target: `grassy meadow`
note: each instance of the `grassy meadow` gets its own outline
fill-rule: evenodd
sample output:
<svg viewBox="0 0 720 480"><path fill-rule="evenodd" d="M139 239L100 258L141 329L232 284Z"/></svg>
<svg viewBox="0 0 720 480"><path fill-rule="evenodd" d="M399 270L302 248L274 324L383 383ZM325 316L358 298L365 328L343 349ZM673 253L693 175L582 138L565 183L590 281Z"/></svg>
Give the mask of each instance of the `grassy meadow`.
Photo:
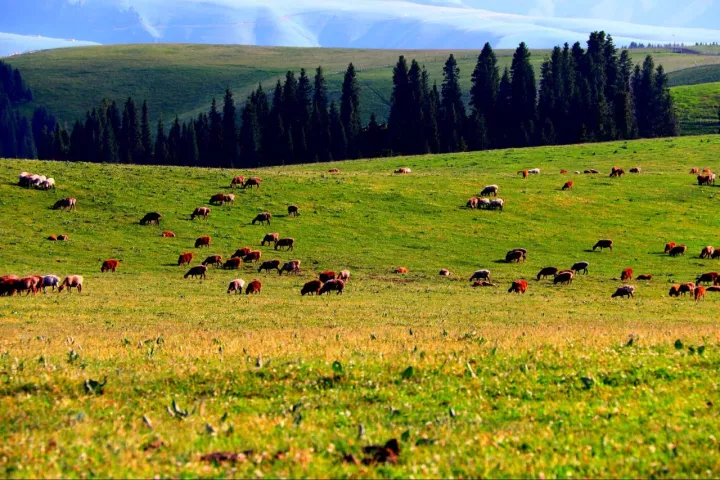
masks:
<svg viewBox="0 0 720 480"><path fill-rule="evenodd" d="M427 67L432 80L442 83L442 67L450 53L455 53L461 73L461 86L468 100L471 76L480 50L386 50L362 49L263 47L226 45L155 44L87 47L49 50L11 57L8 62L20 70L34 94L34 100L23 107L28 111L39 105L46 105L61 121L74 122L104 98L114 99L121 102L131 95L137 102L147 99L153 119L162 114L166 120L178 116L183 120L209 108L212 98L222 99L226 86L233 90L236 100L241 103L260 82L269 93L289 69L299 74L300 68L306 68L311 75L319 64L324 67L331 99L339 99L344 71L351 61L359 71L358 79L362 89L361 110L365 123L373 112L382 120L388 116L392 85L392 69L401 53L409 59L415 58ZM670 49L632 50L633 61L640 62L649 54L669 72L696 66L720 64L720 55L673 53ZM549 50L532 50L532 60L539 80L540 65ZM511 63L513 50L496 50L501 70Z"/></svg>
<svg viewBox="0 0 720 480"><path fill-rule="evenodd" d="M720 340L717 327L720 296L711 292L698 304L688 297L668 298L668 286L720 268L715 261L697 258L703 245L718 245L717 187L697 187L691 167L719 169L720 136L709 136L279 167L249 172L219 170L6 160L0 161L0 274L81 274L86 278L83 292L0 298L0 475L7 477L568 477L717 477L720 473L720 448L718 443ZM187 268L176 266L178 253L194 251L196 266L209 254L228 256L243 245L261 249L264 259L301 260L301 275L279 276L244 265L239 272L211 268L207 280L182 279ZM238 190L235 206L213 207L208 221L189 221L190 212L227 188L234 174L256 174L264 179L260 190ZM342 296L301 297L299 288L323 269L350 269L353 275ZM534 279L543 266L567 267L580 260L590 261L589 272L565 287ZM465 209L465 200L493 182L506 202L504 212ZM638 288L634 299L610 299L626 266L655 278L650 282L630 281ZM26 190L15 185L21 170L55 177L58 191ZM401 444L396 463L365 457L363 446L383 444L394 437ZM251 297L225 294L233 278L263 281L263 294ZM258 244L267 231L296 238L295 252L278 252ZM473 289L467 279L477 269L490 268L496 288ZM59 197L76 196L78 210L68 213L48 209ZM505 264L505 252L520 246L530 251L526 263ZM671 258L662 253L667 240L688 245L687 256ZM612 165L643 168L642 174L608 179ZM140 226L137 221L149 210L164 213L160 226ZM271 226L250 225L251 218L264 209L274 214ZM511 280L528 279L527 295L507 294ZM119 272L100 274L100 263L109 257L121 260ZM591 250L599 238L614 239L614 252ZM205 234L213 236L211 249L193 249L194 239ZM543 172L523 181L517 170L536 167ZM69 242L47 242L47 235L68 233ZM288 204L300 206L299 218L285 216ZM107 378L105 386L85 388L83 383ZM392 175L399 166L411 167L411 175ZM573 191L559 190L568 178L576 181ZM405 277L391 273L398 265L410 269ZM588 168L600 169L600 175L573 174ZM162 230L174 230L177 238L160 238ZM452 271L448 279L437 275L442 267Z"/></svg>
<svg viewBox="0 0 720 480"><path fill-rule="evenodd" d="M671 91L675 102L677 115L681 131L687 134L694 134L717 133L720 129L720 120L718 113L720 106L720 82L695 85L674 87Z"/></svg>

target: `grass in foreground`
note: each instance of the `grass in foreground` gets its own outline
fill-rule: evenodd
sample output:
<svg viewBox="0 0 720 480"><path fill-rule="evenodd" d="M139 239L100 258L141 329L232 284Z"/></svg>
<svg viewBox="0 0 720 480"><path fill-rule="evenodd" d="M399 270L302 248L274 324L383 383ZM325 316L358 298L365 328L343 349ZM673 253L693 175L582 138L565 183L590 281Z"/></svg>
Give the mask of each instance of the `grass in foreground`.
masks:
<svg viewBox="0 0 720 480"><path fill-rule="evenodd" d="M240 191L236 207L214 207L208 222L190 221L186 215L228 185L233 171L5 161L0 164L2 273L84 274L87 289L81 294L0 298L0 430L0 467L6 476L416 476L717 476L720 466L716 435L718 393L715 379L718 365L717 296L700 303L666 297L669 285L718 268L714 262L696 258L702 246L716 243L715 187L696 187L689 167L716 167L720 138L713 136L274 168L255 172L265 180L260 191ZM207 281L184 280L175 259L201 234L213 235L212 253L228 255L240 246L256 245L268 230L297 238L295 253L278 253L263 247L264 258L300 259L305 270L300 277L212 270ZM565 267L578 260L591 261L590 273L566 288L532 280L525 297L506 294L510 280L533 277L545 265ZM300 297L300 285L323 269L351 268L353 275L344 296ZM401 441L400 463L363 466L341 462L345 452L361 458L363 445L384 443L392 437ZM607 171L613 165L643 167L644 174L615 179L572 174L576 188L562 193L560 169ZM507 204L504 213L465 210L466 198L495 182ZM638 288L635 300L610 300L622 268L655 275L652 283L633 282ZM52 175L60 184L57 192L26 191L12 184L21 170ZM225 295L226 284L235 277L263 280L263 295L251 298ZM499 287L473 290L466 279L477 268L490 268ZM201 455L219 451L248 453L237 464L204 462ZM513 266L499 261L511 247L529 248L528 263ZM67 214L48 210L56 197L77 196L78 211ZM151 209L164 213L162 228L142 227L136 221ZM687 257L669 258L661 253L668 240L689 245ZM277 215L271 228L248 225L256 212L267 209ZM99 274L100 261L114 256L123 262L117 274ZM599 237L615 239L615 252L588 252ZM108 376L103 394L87 394L82 383ZM541 167L542 175L522 181L516 170ZM282 216L290 202L301 206L299 219ZM49 243L45 236L68 232L70 243ZM402 165L413 168L412 176L394 176L389 172ZM389 272L400 265L410 268L408 277L397 278ZM160 239L163 229L175 230L178 239ZM453 278L438 278L439 268L450 268ZM334 165L342 170L336 177L324 173Z"/></svg>

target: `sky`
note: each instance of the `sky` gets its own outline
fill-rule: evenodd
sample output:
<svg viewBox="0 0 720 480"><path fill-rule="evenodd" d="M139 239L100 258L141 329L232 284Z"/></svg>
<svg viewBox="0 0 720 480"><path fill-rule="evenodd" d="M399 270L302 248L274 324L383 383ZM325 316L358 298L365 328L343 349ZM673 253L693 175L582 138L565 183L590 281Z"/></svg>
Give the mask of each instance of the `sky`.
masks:
<svg viewBox="0 0 720 480"><path fill-rule="evenodd" d="M413 48L481 48L486 41L496 48L513 48L523 40L532 48L547 48L567 42L584 41L592 30L604 30L612 35L619 46L633 41L671 43L720 42L720 0L516 0L1 0L3 13L0 17L0 56L37 49L96 43L105 44L167 42L242 44L314 47Z"/></svg>

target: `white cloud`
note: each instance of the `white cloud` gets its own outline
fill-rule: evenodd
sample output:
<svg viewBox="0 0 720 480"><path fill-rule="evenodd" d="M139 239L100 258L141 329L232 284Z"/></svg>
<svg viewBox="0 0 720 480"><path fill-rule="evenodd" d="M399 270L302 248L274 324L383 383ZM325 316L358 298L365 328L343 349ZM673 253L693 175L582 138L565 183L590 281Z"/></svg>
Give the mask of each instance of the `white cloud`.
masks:
<svg viewBox="0 0 720 480"><path fill-rule="evenodd" d="M95 45L99 45L98 43L86 41L81 41L73 39L64 39L45 37L38 35L20 35L0 32L0 57L32 51L56 48Z"/></svg>

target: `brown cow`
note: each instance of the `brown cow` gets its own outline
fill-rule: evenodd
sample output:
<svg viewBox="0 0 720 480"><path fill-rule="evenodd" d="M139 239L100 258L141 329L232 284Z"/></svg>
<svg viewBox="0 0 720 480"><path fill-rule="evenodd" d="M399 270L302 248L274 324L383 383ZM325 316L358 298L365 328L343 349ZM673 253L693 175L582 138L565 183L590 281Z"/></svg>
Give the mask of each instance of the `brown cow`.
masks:
<svg viewBox="0 0 720 480"><path fill-rule="evenodd" d="M219 193L214 195L210 198L209 203L212 204L223 205L225 202L225 194L221 193Z"/></svg>
<svg viewBox="0 0 720 480"><path fill-rule="evenodd" d="M261 243L261 246L265 246L266 242L269 245L273 243L278 241L279 237L279 233L269 233L264 236L264 237Z"/></svg>
<svg viewBox="0 0 720 480"><path fill-rule="evenodd" d="M249 247L242 247L244 248L237 249L235 253L233 254L231 258L245 257L248 254L253 250Z"/></svg>
<svg viewBox="0 0 720 480"><path fill-rule="evenodd" d="M211 243L211 237L209 236L202 236L195 240L195 248L205 247L209 248L209 247Z"/></svg>
<svg viewBox="0 0 720 480"><path fill-rule="evenodd" d="M320 281L324 283L332 279L335 279L336 275L337 274L333 271L324 271L319 274L319 277Z"/></svg>
<svg viewBox="0 0 720 480"><path fill-rule="evenodd" d="M484 281L475 281L472 285L472 287L476 288L477 287L495 287L495 284L492 283L488 281L482 280Z"/></svg>
<svg viewBox="0 0 720 480"><path fill-rule="evenodd" d="M710 272L699 275L696 279L696 284L699 285L704 282L712 284L717 284L720 277L720 274L717 272Z"/></svg>
<svg viewBox="0 0 720 480"><path fill-rule="evenodd" d="M51 241L57 241L58 239L56 235L50 235L47 239Z"/></svg>
<svg viewBox="0 0 720 480"><path fill-rule="evenodd" d="M61 293L66 286L70 294L72 288L76 288L79 294L82 292L83 282L83 277L78 275L71 275L67 276L59 287L58 291Z"/></svg>
<svg viewBox="0 0 720 480"><path fill-rule="evenodd" d="M642 274L637 277L637 280L651 281L653 277L653 275L651 274Z"/></svg>
<svg viewBox="0 0 720 480"><path fill-rule="evenodd" d="M331 291L336 291L338 296L343 293L345 284L342 280L338 279L331 279L324 283L319 293L319 295L326 293L329 295Z"/></svg>
<svg viewBox="0 0 720 480"><path fill-rule="evenodd" d="M222 266L223 262L222 257L221 255L211 255L213 256L208 256L202 263L202 265L206 266L211 265L218 267Z"/></svg>
<svg viewBox="0 0 720 480"><path fill-rule="evenodd" d="M266 221L269 226L272 215L268 212L263 212L259 214L251 221L254 226L256 222L259 222L264 225Z"/></svg>
<svg viewBox="0 0 720 480"><path fill-rule="evenodd" d="M698 174L700 171L701 170L697 167L693 167L695 168L691 168L690 173L691 174Z"/></svg>
<svg viewBox="0 0 720 480"><path fill-rule="evenodd" d="M294 250L294 238L284 238L282 239L278 239L275 243L274 249L277 250L282 247L286 247L288 251L290 251Z"/></svg>
<svg viewBox="0 0 720 480"><path fill-rule="evenodd" d="M560 172L560 174L567 174L567 170L565 169L561 169Z"/></svg>
<svg viewBox="0 0 720 480"><path fill-rule="evenodd" d="M31 293L36 294L43 285L43 277L37 276L30 276L14 280L14 287L15 291L19 292L26 291L28 296Z"/></svg>
<svg viewBox="0 0 720 480"><path fill-rule="evenodd" d="M571 271L564 271L560 272L554 276L553 284L563 283L567 284L571 284L574 278L574 273Z"/></svg>
<svg viewBox="0 0 720 480"><path fill-rule="evenodd" d="M630 172L631 173L641 173L641 168L637 167L633 167L629 170Z"/></svg>
<svg viewBox="0 0 720 480"><path fill-rule="evenodd" d="M395 174L409 174L411 173L411 169L406 167L401 167L394 171Z"/></svg>
<svg viewBox="0 0 720 480"><path fill-rule="evenodd" d="M119 264L119 261L114 259L109 259L104 261L101 267L101 273L104 273L109 271L116 272L117 268Z"/></svg>
<svg viewBox="0 0 720 480"><path fill-rule="evenodd" d="M250 187L251 190L253 186L257 187L257 189L259 189L261 181L262 180L258 177L251 177L253 178L248 178L243 185L243 189Z"/></svg>
<svg viewBox="0 0 720 480"><path fill-rule="evenodd" d="M677 246L678 245L674 242L668 242L665 247L664 252L665 253L666 253L670 252L673 248Z"/></svg>
<svg viewBox="0 0 720 480"><path fill-rule="evenodd" d="M408 269L405 267L397 267L394 271L395 273L400 274L406 274L408 273Z"/></svg>
<svg viewBox="0 0 720 480"><path fill-rule="evenodd" d="M175 238L176 236L174 232L170 231L164 231L163 233L162 231L161 237L166 238Z"/></svg>
<svg viewBox="0 0 720 480"><path fill-rule="evenodd" d="M53 206L52 209L55 210L61 209L65 211L71 211L75 210L76 204L76 199L72 197L62 199L58 200Z"/></svg>
<svg viewBox="0 0 720 480"><path fill-rule="evenodd" d="M684 256L685 253L687 249L687 246L683 245L679 245L674 247L669 251L669 256L674 257L680 255Z"/></svg>
<svg viewBox="0 0 720 480"><path fill-rule="evenodd" d="M242 294L243 289L245 286L245 281L241 279L235 279L230 282L228 288L227 293L229 294L234 292L237 293Z"/></svg>
<svg viewBox="0 0 720 480"><path fill-rule="evenodd" d="M708 259L713 257L712 256L715 250L713 246L707 246L702 249L702 250L700 254L700 258L704 258Z"/></svg>
<svg viewBox="0 0 720 480"><path fill-rule="evenodd" d="M598 170L594 169L586 169L588 170L584 170L584 174L599 174L600 172Z"/></svg>
<svg viewBox="0 0 720 480"><path fill-rule="evenodd" d="M202 217L203 219L207 219L209 214L211 213L211 209L207 207L197 207L190 216L191 216L191 220L193 220L197 217Z"/></svg>
<svg viewBox="0 0 720 480"><path fill-rule="evenodd" d="M631 268L625 268L621 273L621 280L625 281L626 280L631 280L633 277L633 269Z"/></svg>
<svg viewBox="0 0 720 480"><path fill-rule="evenodd" d="M467 202L466 207L472 209L477 209L479 205L479 201L480 199L476 197L471 197Z"/></svg>
<svg viewBox="0 0 720 480"><path fill-rule="evenodd" d="M716 285L714 285L712 286L706 287L706 291L709 292L720 292L720 286Z"/></svg>
<svg viewBox="0 0 720 480"><path fill-rule="evenodd" d="M517 280L512 282L510 289L509 288L508 293L514 293L523 294L525 293L527 289L527 285L528 285L526 280Z"/></svg>
<svg viewBox="0 0 720 480"><path fill-rule="evenodd" d="M698 175L697 178L698 185L702 186L704 185L708 185L708 187L711 183L711 179L710 175Z"/></svg>
<svg viewBox="0 0 720 480"><path fill-rule="evenodd" d="M625 172L623 168L613 166L612 169L612 170L609 176L612 177L619 177L625 174Z"/></svg>
<svg viewBox="0 0 720 480"><path fill-rule="evenodd" d="M226 269L239 269L241 264L242 264L242 259L238 257L234 257L229 259L224 263L223 268Z"/></svg>
<svg viewBox="0 0 720 480"><path fill-rule="evenodd" d="M318 295L324 283L319 280L313 280L304 284L301 290L301 295L305 295L307 294L314 295Z"/></svg>
<svg viewBox="0 0 720 480"><path fill-rule="evenodd" d="M288 206L288 216L295 216L295 217L299 216L299 207L295 205L292 205Z"/></svg>
<svg viewBox="0 0 720 480"><path fill-rule="evenodd" d="M245 177L243 176L236 176L232 179L231 184L231 188L235 189L234 188L239 185L241 186L243 185L245 181Z"/></svg>
<svg viewBox="0 0 720 480"><path fill-rule="evenodd" d="M248 262L255 263L259 261L262 255L262 251L250 251L243 259L243 261L247 263Z"/></svg>
<svg viewBox="0 0 720 480"><path fill-rule="evenodd" d="M224 194L223 197L223 202L225 203L229 203L232 205L234 205L235 195L233 194Z"/></svg>
<svg viewBox="0 0 720 480"><path fill-rule="evenodd" d="M706 288L702 286L697 286L694 292L695 303L696 302L697 303L698 302L700 298L705 299L705 296Z"/></svg>
<svg viewBox="0 0 720 480"><path fill-rule="evenodd" d="M594 252L597 248L601 248L601 252L604 248L609 248L612 253L613 249L613 241L609 239L602 239L597 242L593 247Z"/></svg>
<svg viewBox="0 0 720 480"><path fill-rule="evenodd" d="M69 241L69 236L66 234L62 234L57 236L58 241Z"/></svg>
<svg viewBox="0 0 720 480"><path fill-rule="evenodd" d="M273 260L269 261L266 261L261 264L258 269L258 273L264 270L268 272L271 270L275 270L279 271L280 265L280 260Z"/></svg>
<svg viewBox="0 0 720 480"><path fill-rule="evenodd" d="M195 278L199 275L200 279L206 278L207 266L203 265L199 265L201 266L196 266L191 268L184 276L185 280L189 277Z"/></svg>
<svg viewBox="0 0 720 480"><path fill-rule="evenodd" d="M557 267L546 267L541 269L537 276L537 281L538 281L542 278L546 278L549 276L553 276L557 274L559 270Z"/></svg>
<svg viewBox="0 0 720 480"><path fill-rule="evenodd" d="M187 252L181 254L178 259L178 266L182 266L186 264L189 265L191 262L193 258L194 254L191 252Z"/></svg>
<svg viewBox="0 0 720 480"><path fill-rule="evenodd" d="M527 170L522 170L517 172L518 174L522 174L523 179L526 179L529 175L529 171Z"/></svg>
<svg viewBox="0 0 720 480"><path fill-rule="evenodd" d="M696 287L696 285L692 282L688 282L680 285L679 289L679 293L683 295L683 296L688 293L693 293Z"/></svg>
<svg viewBox="0 0 720 480"><path fill-rule="evenodd" d="M516 262L518 263L522 261L524 262L526 259L526 253L521 250L512 250L507 253L506 256L505 260L507 263Z"/></svg>
<svg viewBox="0 0 720 480"><path fill-rule="evenodd" d="M569 190L573 189L574 185L574 181L568 181L563 185L562 190Z"/></svg>
<svg viewBox="0 0 720 480"><path fill-rule="evenodd" d="M285 262L282 267L278 271L279 275L282 275L283 272L287 272L288 275L292 272L299 275L300 269L300 260L292 260L294 261Z"/></svg>
<svg viewBox="0 0 720 480"><path fill-rule="evenodd" d="M12 275L8 275L0 277L0 296L13 296L16 292L16 281L20 280L20 278L16 276Z"/></svg>
<svg viewBox="0 0 720 480"><path fill-rule="evenodd" d="M625 285L618 288L617 289L611 296L611 298L622 297L634 298L634 295L635 287L629 285Z"/></svg>
<svg viewBox="0 0 720 480"><path fill-rule="evenodd" d="M672 285L669 291L669 296L672 297L679 297L680 295L680 291L681 285L679 284L676 284Z"/></svg>
<svg viewBox="0 0 720 480"><path fill-rule="evenodd" d="M262 289L262 285L260 281L256 280L252 280L254 281L250 282L246 290L246 294L248 295L255 294L260 294Z"/></svg>
<svg viewBox="0 0 720 480"><path fill-rule="evenodd" d="M333 168L328 170L328 173L338 173L341 171L337 168Z"/></svg>
<svg viewBox="0 0 720 480"><path fill-rule="evenodd" d="M162 216L163 215L158 212L149 212L141 219L139 223L142 225L150 225L152 224L159 225L160 220Z"/></svg>
<svg viewBox="0 0 720 480"><path fill-rule="evenodd" d="M715 249L715 250L712 254L711 258L714 259L720 257L720 249Z"/></svg>

